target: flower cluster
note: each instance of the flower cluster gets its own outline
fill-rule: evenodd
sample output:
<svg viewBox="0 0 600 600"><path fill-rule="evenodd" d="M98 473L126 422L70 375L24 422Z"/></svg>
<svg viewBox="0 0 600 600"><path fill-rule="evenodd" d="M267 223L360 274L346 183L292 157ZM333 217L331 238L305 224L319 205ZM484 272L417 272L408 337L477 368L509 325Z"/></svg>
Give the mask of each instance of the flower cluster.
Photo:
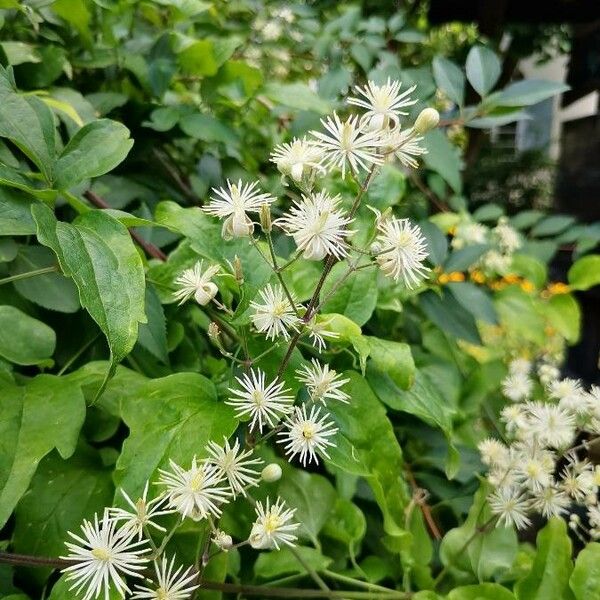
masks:
<svg viewBox="0 0 600 600"><path fill-rule="evenodd" d="M579 530L594 538L600 538L600 512L597 495L600 484L600 471L585 456L587 450L600 436L600 388L594 386L587 392L578 380L560 377L558 368L542 361L537 367L537 377L533 376L534 365L526 359L517 359L512 361L502 387L505 395L511 401L501 412L505 442L489 438L478 444L482 460L489 468L487 479L493 489L488 499L493 514L498 515L498 524L513 525L519 529L527 527L531 522L531 516L536 513L545 518L572 513L577 505L583 506L587 512L588 528L579 518L571 519L571 527Z"/></svg>
<svg viewBox="0 0 600 600"><path fill-rule="evenodd" d="M465 216L455 227L453 231L452 248L459 249L476 244L486 244L491 247L481 258L479 266L486 275L505 275L511 267L513 255L523 244L518 232L508 223L507 217L501 216L494 227L490 228Z"/></svg>
<svg viewBox="0 0 600 600"><path fill-rule="evenodd" d="M92 522L84 521L80 534L69 533L73 541L65 543L69 552L63 559L72 563L64 569L73 590L85 600L97 598L102 594L107 600L114 589L122 598L129 594L132 600L159 598L165 600L186 600L197 587L198 573L193 567L175 566L175 555L169 560L164 553L165 544L184 518L190 518L195 521L205 521L212 532L210 539L219 551L226 551L233 547L232 537L217 527L224 505L239 495L246 496L249 488L258 486L260 481L274 481L281 476L281 468L275 464L269 465L261 472L257 470L263 460L252 456L252 450L243 450L237 440L232 444L226 438L222 446L211 440L206 448L207 459L199 460L194 457L189 468L184 468L171 460L169 469L159 469L159 480L155 483L163 489L155 499L148 500L149 483L145 485L142 495L134 502L126 492L122 492L128 508L107 507L101 520L97 514ZM293 521L294 509L287 508L283 500L277 498L276 502L256 503L256 519L246 540L241 542L261 549L280 548L280 544L293 545L296 538L293 532L300 526ZM126 581L127 576L142 580L149 561L154 563L155 577L135 586L132 592ZM156 520L170 514L177 514L181 517L169 531ZM158 546L154 540L154 536L163 536L163 543Z"/></svg>
<svg viewBox="0 0 600 600"><path fill-rule="evenodd" d="M330 319L318 313L327 296L321 288L336 261L348 261L348 270L341 280L360 268L379 267L383 274L410 287L419 286L430 270L424 264L428 254L426 241L418 225L377 211L372 234L365 248L354 248L352 227L361 200L379 165L396 158L404 167L417 167L416 158L424 153L423 134L437 125L439 116L434 109L423 109L411 127L403 128L400 120L417 101L410 97L415 88L402 89L401 83L389 80L381 86L371 81L364 87L357 87L347 103L363 112L342 117L336 113L322 120L323 129L275 147L271 156L287 188L293 186L293 205L273 220L270 209L276 198L261 190L259 182L227 181L224 187L213 188L210 200L203 208L204 213L220 219L223 240L247 239L273 270L273 279L259 289L244 290L242 349L247 359L242 360L228 350L227 337L238 338L237 322L227 320L241 307L233 307L230 286L219 288L218 278L243 283L242 261L236 256L233 262L221 265L197 262L176 276L173 299L180 304L193 300L200 306L213 305L222 312L208 328L209 338L223 355L240 365L240 372L232 378L225 403L233 408L236 418L247 423L243 447L237 436L219 443L211 440L199 456L184 466L170 459L168 466L158 470L158 495L150 500L148 483L137 501L122 491L125 506L108 508L101 519L83 523L81 535L71 534L66 560L72 562L65 570L76 594L84 591L84 600L109 596L112 590L135 599L186 600L199 585L199 573L192 567L186 568L164 554L167 542L184 519L206 524L205 556L211 543L220 553L245 544L257 549L269 549L294 544L299 523L294 522L294 511L280 498L255 503L249 492L262 482L274 482L282 476L282 467L274 462L259 470L263 460L253 455L253 447L272 436L290 461L297 460L306 467L334 449L338 428L327 409L330 403L349 403L353 400L344 388L349 381L320 359L327 342L339 336L330 327ZM311 261L324 261L322 277L306 307L298 301L286 283L284 269L300 258ZM240 497L253 504L257 515L247 538L235 544L231 535L219 527L225 505ZM296 400L284 376L290 356L304 335L316 349L319 357L302 363L294 374L301 392ZM320 179L339 171L343 179L350 175L359 191L349 209L344 198L327 190ZM275 41L294 20L294 11L283 9L260 27L263 38ZM276 377L271 379L259 365L261 356L287 342L289 348ZM292 239L297 249L285 265L280 265L272 235L273 228ZM271 344L259 357L252 357L245 337L249 326ZM145 579L150 561L154 563L154 576L129 588L127 578ZM266 244L254 236L259 227L266 237Z"/></svg>

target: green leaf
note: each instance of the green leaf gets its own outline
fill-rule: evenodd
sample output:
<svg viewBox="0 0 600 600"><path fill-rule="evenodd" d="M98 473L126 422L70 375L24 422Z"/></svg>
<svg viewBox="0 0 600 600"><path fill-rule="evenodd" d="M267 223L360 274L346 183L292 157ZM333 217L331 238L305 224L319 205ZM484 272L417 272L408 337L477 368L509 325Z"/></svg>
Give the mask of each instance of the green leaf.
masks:
<svg viewBox="0 0 600 600"><path fill-rule="evenodd" d="M444 265L444 272L465 271L481 258L485 252L489 250L489 244L473 244L452 252Z"/></svg>
<svg viewBox="0 0 600 600"><path fill-rule="evenodd" d="M510 218L510 224L514 227L518 229L527 229L531 227L537 223L541 218L545 216L544 212L537 210L525 210L527 211L522 211Z"/></svg>
<svg viewBox="0 0 600 600"><path fill-rule="evenodd" d="M513 260L511 266L511 272L521 276L534 283L537 288L541 288L547 281L547 268L545 264L534 257L523 254L517 253L513 255Z"/></svg>
<svg viewBox="0 0 600 600"><path fill-rule="evenodd" d="M406 176L395 166L388 164L384 164L372 181L368 189L368 199L366 203L382 211L389 207L397 204L403 197L406 191Z"/></svg>
<svg viewBox="0 0 600 600"><path fill-rule="evenodd" d="M56 344L56 336L53 330L43 322L29 316L15 307L3 304L0 308L0 356L13 363L21 365L34 365L47 362L54 352Z"/></svg>
<svg viewBox="0 0 600 600"><path fill-rule="evenodd" d="M532 79L525 79L511 84L489 99L495 104L502 106L527 106L532 105L554 96L570 89L567 85L561 83L549 81Z"/></svg>
<svg viewBox="0 0 600 600"><path fill-rule="evenodd" d="M466 62L466 72L467 78L472 86L479 95L483 97L493 88L501 74L501 64L499 59L493 51L486 47L478 45L471 48L468 54Z"/></svg>
<svg viewBox="0 0 600 600"><path fill-rule="evenodd" d="M473 213L473 218L477 221L497 221L504 213L504 209L497 204L493 203L489 203L481 206L476 209Z"/></svg>
<svg viewBox="0 0 600 600"><path fill-rule="evenodd" d="M212 40L198 40L181 51L178 56L179 63L183 72L190 75L197 76L211 76L217 73L219 66L216 59Z"/></svg>
<svg viewBox="0 0 600 600"><path fill-rule="evenodd" d="M600 255L595 254L586 256L577 260L570 268L568 274L568 282L572 289L579 290L587 290L599 284L600 284Z"/></svg>
<svg viewBox="0 0 600 600"><path fill-rule="evenodd" d="M447 600L515 600L513 593L506 588L496 583L481 583L474 585L462 586L454 589L447 595Z"/></svg>
<svg viewBox="0 0 600 600"><path fill-rule="evenodd" d="M570 344L576 344L579 338L581 325L581 312L579 304L573 296L569 294L560 294L549 298L546 308L550 323L567 341Z"/></svg>
<svg viewBox="0 0 600 600"><path fill-rule="evenodd" d="M497 115L491 114L478 118L468 119L465 124L467 127L479 129L487 129L500 126L518 121L530 120L531 116L524 111L517 109Z"/></svg>
<svg viewBox="0 0 600 600"><path fill-rule="evenodd" d="M451 100L460 106L464 105L464 96L465 78L461 69L453 62L441 56L436 56L433 61L433 72L436 84Z"/></svg>
<svg viewBox="0 0 600 600"><path fill-rule="evenodd" d="M257 577L264 579L274 579L286 575L298 573L304 573L305 569L298 560L290 548L285 547L278 551L260 553L254 567L254 572ZM298 546L293 549L309 567L318 572L328 568L333 561L329 558L322 555L320 551L316 549L308 547Z"/></svg>
<svg viewBox="0 0 600 600"><path fill-rule="evenodd" d="M328 113L332 109L330 102L320 97L308 87L308 85L300 82L290 83L274 83L265 84L264 93L271 101L293 109L312 111L322 114Z"/></svg>
<svg viewBox="0 0 600 600"><path fill-rule="evenodd" d="M54 13L69 23L85 38L90 38L89 24L92 17L86 3L79 0L56 0L51 7Z"/></svg>
<svg viewBox="0 0 600 600"><path fill-rule="evenodd" d="M0 414L4 417L0 421L0 490L0 528L4 525L18 501L27 489L40 460L55 447L63 459L72 455L75 449L80 430L85 417L85 400L78 386L62 378L50 375L38 375L25 386L18 387L0 380Z"/></svg>
<svg viewBox="0 0 600 600"><path fill-rule="evenodd" d="M415 373L415 366L410 348L406 343L392 341L370 336L362 336L368 343L370 352L371 364L372 368L384 375L388 376L400 389L407 390L413 384Z"/></svg>
<svg viewBox="0 0 600 600"><path fill-rule="evenodd" d="M594 542L589 542L580 552L577 557L573 571L569 581L570 587L574 594L575 600L588 600L594 597L600 589L600 543Z"/></svg>
<svg viewBox="0 0 600 600"><path fill-rule="evenodd" d="M41 200L54 200L56 195L56 191L46 188L43 189L35 186L32 179L30 179L22 175L21 171L15 168L0 164L0 186L5 186L25 192Z"/></svg>
<svg viewBox="0 0 600 600"><path fill-rule="evenodd" d="M427 291L419 296L420 305L426 315L434 324L445 332L471 343L481 345L481 339L475 321L471 315L465 312L463 307L448 290L442 289L441 297L432 290Z"/></svg>
<svg viewBox="0 0 600 600"><path fill-rule="evenodd" d="M133 140L129 138L130 130L120 123L107 119L100 119L84 125L71 139L62 152L56 164L55 185L57 189L65 190L82 181L105 174L113 169L124 160L133 145Z"/></svg>
<svg viewBox="0 0 600 600"><path fill-rule="evenodd" d="M45 308L65 313L75 313L80 307L77 290L72 280L57 272L58 273L49 273L12 282L15 288L25 298ZM55 265L57 261L54 253L47 248L40 246L21 246L11 269L11 275L23 273Z"/></svg>
<svg viewBox="0 0 600 600"><path fill-rule="evenodd" d="M446 285L453 296L463 308L473 315L474 319L480 319L492 324L497 324L498 320L494 306L492 301L490 295L481 288L469 282L451 282Z"/></svg>
<svg viewBox="0 0 600 600"><path fill-rule="evenodd" d="M377 304L377 269L370 268L357 271L350 274L323 305L322 310L326 313L337 313L346 316L362 326L369 320ZM321 297L326 298L332 290L347 272L348 268L347 263L341 262L334 266L322 289Z"/></svg>
<svg viewBox="0 0 600 600"><path fill-rule="evenodd" d="M446 136L440 130L433 130L425 135L424 145L429 152L422 157L426 166L439 174L452 189L456 194L461 193L462 187L461 171L462 165L459 152L456 147L451 144Z"/></svg>
<svg viewBox="0 0 600 600"><path fill-rule="evenodd" d="M15 66L24 63L37 63L41 61L41 57L33 45L18 41L2 41L0 45L8 60L8 64Z"/></svg>
<svg viewBox="0 0 600 600"><path fill-rule="evenodd" d="M571 558L572 546L568 535L565 521L560 518L552 518L538 534L537 539L537 551L531 571L515 585L515 593L517 600L572 600L573 595L569 587L569 579L573 570L573 566Z"/></svg>
<svg viewBox="0 0 600 600"><path fill-rule="evenodd" d="M330 514L322 530L322 534L333 539L336 539L349 546L349 550L352 556L354 551L366 533L366 520L364 515L360 508L350 501L344 498L338 497L334 506L333 510Z"/></svg>
<svg viewBox="0 0 600 600"><path fill-rule="evenodd" d="M429 260L436 266L441 265L446 260L448 253L448 242L446 237L438 227L430 221L422 221L419 223L421 230L427 241L429 253Z"/></svg>
<svg viewBox="0 0 600 600"><path fill-rule="evenodd" d="M50 594L47 600L74 600L73 590L69 589L73 587L73 581L67 581L67 575L63 574L54 585ZM112 585L107 598L103 596L103 600L122 600L122 597Z"/></svg>
<svg viewBox="0 0 600 600"><path fill-rule="evenodd" d="M239 146L240 141L236 132L231 128L217 119L209 115L196 113L186 116L181 119L179 124L183 132L190 136L204 141L209 143L214 142L220 142L234 146Z"/></svg>
<svg viewBox="0 0 600 600"><path fill-rule="evenodd" d="M543 345L545 338L544 330L546 323L539 305L532 297L517 286L509 286L495 294L495 299L494 303L502 325L512 334L517 334L525 339ZM514 315L519 316L517 320Z"/></svg>
<svg viewBox="0 0 600 600"><path fill-rule="evenodd" d="M111 470L103 466L99 453L91 448L81 447L69 460L65 461L53 453L42 460L37 471L32 480L29 493L22 498L17 507L13 543L16 552L37 556L57 556L64 554L65 548L64 544L68 537L67 531L78 532L83 519L92 519L96 512L101 518L104 508L111 505L114 492L114 488L111 478ZM49 576L50 569L30 569L29 576L40 584Z"/></svg>
<svg viewBox="0 0 600 600"><path fill-rule="evenodd" d="M530 232L533 236L539 237L555 235L561 233L577 221L574 217L563 215L552 215L541 219L543 220L537 222Z"/></svg>
<svg viewBox="0 0 600 600"><path fill-rule="evenodd" d="M391 424L382 406L365 380L357 372L350 371L343 374L351 380L344 388L354 400L349 406L339 403L331 404L328 408L339 429L336 439L337 447L330 450L330 458L327 462L347 473L364 477L370 486L384 517L383 527L386 533L395 538L409 540L409 535L404 527L405 521L404 510L410 499L409 491L403 477L403 459L401 449L397 441Z"/></svg>
<svg viewBox="0 0 600 600"><path fill-rule="evenodd" d="M55 154L55 135L53 115L49 108L40 100L33 96L22 97L13 88L4 69L0 66L0 106L2 106L2 118L0 122L0 136L11 140L39 169L47 181L51 181Z"/></svg>
<svg viewBox="0 0 600 600"><path fill-rule="evenodd" d="M122 419L129 428L130 433L124 444L116 466L115 481L130 494L140 494L147 480L151 479L158 467L168 468L169 458L188 469L194 455L204 456L204 448L209 441L222 442L224 436L230 437L237 425L232 408L218 401L213 383L201 375L193 373L178 373L163 378L152 380L139 388L133 396L125 399L122 408Z"/></svg>
<svg viewBox="0 0 600 600"><path fill-rule="evenodd" d="M141 259L125 226L104 212L95 210L81 216L72 224L57 221L49 208L41 204L32 207L32 213L37 224L39 242L54 250L65 275L72 277L78 289L81 304L90 314L107 338L113 364L119 362L131 351L138 337L138 323L147 321L144 313L145 277Z"/></svg>
<svg viewBox="0 0 600 600"><path fill-rule="evenodd" d="M335 489L329 481L322 476L298 469L291 469L286 472L279 486L278 492L288 505L296 509L295 517L301 526L298 530L298 535L308 537L314 544L318 546L318 536L333 510L337 495Z"/></svg>
<svg viewBox="0 0 600 600"><path fill-rule="evenodd" d="M440 548L440 557L444 565L468 573L472 573L481 581L489 580L507 571L511 568L517 554L518 548L517 536L512 528L504 527L490 527L489 522L491 514L486 498L488 491L487 484L483 483L473 498L473 503L464 524L447 532L442 541ZM487 528L482 527L488 522Z"/></svg>
<svg viewBox="0 0 600 600"><path fill-rule="evenodd" d="M141 346L164 364L168 363L168 354L166 330L166 322L164 312L160 300L155 289L151 284L146 287L145 304L145 312L147 316L147 323L143 323L139 326L138 341L139 345Z"/></svg>
<svg viewBox="0 0 600 600"><path fill-rule="evenodd" d="M36 233L35 223L31 215L31 205L35 201L16 191L0 187L0 235L31 235Z"/></svg>

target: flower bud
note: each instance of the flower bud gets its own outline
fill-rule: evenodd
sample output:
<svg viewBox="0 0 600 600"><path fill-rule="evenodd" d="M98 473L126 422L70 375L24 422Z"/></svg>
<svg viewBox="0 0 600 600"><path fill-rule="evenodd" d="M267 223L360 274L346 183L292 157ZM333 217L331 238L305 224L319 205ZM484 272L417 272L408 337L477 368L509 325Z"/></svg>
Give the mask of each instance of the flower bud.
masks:
<svg viewBox="0 0 600 600"><path fill-rule="evenodd" d="M244 283L244 276L241 259L236 255L235 256L232 265L234 275L237 283L240 285Z"/></svg>
<svg viewBox="0 0 600 600"><path fill-rule="evenodd" d="M216 295L218 291L218 287L212 282L207 282L197 288L194 297L200 306L204 306L208 304Z"/></svg>
<svg viewBox="0 0 600 600"><path fill-rule="evenodd" d="M440 118L438 111L432 108L426 108L420 112L414 124L413 128L415 132L419 134L423 134L433 129L438 125Z"/></svg>
<svg viewBox="0 0 600 600"><path fill-rule="evenodd" d="M232 537L221 530L217 530L214 535L212 540L215 545L220 549L226 552L233 546L233 542Z"/></svg>
<svg viewBox="0 0 600 600"><path fill-rule="evenodd" d="M213 321L209 323L208 330L208 335L211 340L214 343L220 343L220 338L219 340L220 333L220 329L217 323Z"/></svg>
<svg viewBox="0 0 600 600"><path fill-rule="evenodd" d="M272 230L272 225L270 208L268 204L265 203L260 206L260 220L262 231L265 233L270 233Z"/></svg>
<svg viewBox="0 0 600 600"><path fill-rule="evenodd" d="M273 482L277 481L281 478L282 474L282 469L278 464L274 463L270 463L262 470L261 477L263 481L268 482Z"/></svg>

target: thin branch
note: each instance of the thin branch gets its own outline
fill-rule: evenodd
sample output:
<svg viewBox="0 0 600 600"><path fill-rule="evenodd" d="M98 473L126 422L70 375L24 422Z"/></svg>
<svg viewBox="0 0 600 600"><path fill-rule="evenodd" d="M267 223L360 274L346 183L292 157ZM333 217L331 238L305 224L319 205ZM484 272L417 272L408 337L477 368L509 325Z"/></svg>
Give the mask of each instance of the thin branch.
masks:
<svg viewBox="0 0 600 600"><path fill-rule="evenodd" d="M164 155L163 152L155 148L153 149L153 153L161 165L173 180L179 189L187 199L192 200L195 204L199 204L199 199L194 193L191 187L190 187L179 173L176 168L172 166Z"/></svg>
<svg viewBox="0 0 600 600"><path fill-rule="evenodd" d="M51 266L42 268L23 273L17 274L0 279L0 285L3 285L12 282L33 277L58 271L58 266L53 265Z"/></svg>
<svg viewBox="0 0 600 600"><path fill-rule="evenodd" d="M133 229L129 228L129 232L133 240L150 256L164 262L167 260L167 256L155 245L145 240L136 232ZM106 201L93 191L89 190L84 193L84 195L91 203L99 208L106 209L111 207L106 202Z"/></svg>

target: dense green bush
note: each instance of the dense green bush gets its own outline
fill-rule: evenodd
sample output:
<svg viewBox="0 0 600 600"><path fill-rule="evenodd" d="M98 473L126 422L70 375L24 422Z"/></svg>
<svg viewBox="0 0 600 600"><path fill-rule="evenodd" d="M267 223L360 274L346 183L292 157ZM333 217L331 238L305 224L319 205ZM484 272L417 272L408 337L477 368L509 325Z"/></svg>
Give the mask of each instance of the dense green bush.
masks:
<svg viewBox="0 0 600 600"><path fill-rule="evenodd" d="M533 209L515 213L511 202L472 205L463 184L463 154L473 133L528 117L525 109L566 89L546 81L503 81L503 58L470 27L429 28L420 11L248 1L0 0L0 545L0 599L120 597L126 583L112 572L106 581L74 588L59 556L87 558L91 564L73 563L75 575L125 563L129 584L150 586L133 597L181 600L188 592L162 589L173 555L182 585L198 598L279 597L562 600L599 598L600 476L592 458L600 424L599 390L559 376L565 351L580 338L580 308L573 292L600 284L599 227ZM550 280L548 264L567 243L575 255L566 283ZM93 536L95 528L108 537L81 552L74 548ZM247 471L237 471L224 459L242 451ZM382 95L370 112L351 98L366 100L369 92ZM117 542L146 558L110 554ZM148 563L156 558L158 580Z"/></svg>

